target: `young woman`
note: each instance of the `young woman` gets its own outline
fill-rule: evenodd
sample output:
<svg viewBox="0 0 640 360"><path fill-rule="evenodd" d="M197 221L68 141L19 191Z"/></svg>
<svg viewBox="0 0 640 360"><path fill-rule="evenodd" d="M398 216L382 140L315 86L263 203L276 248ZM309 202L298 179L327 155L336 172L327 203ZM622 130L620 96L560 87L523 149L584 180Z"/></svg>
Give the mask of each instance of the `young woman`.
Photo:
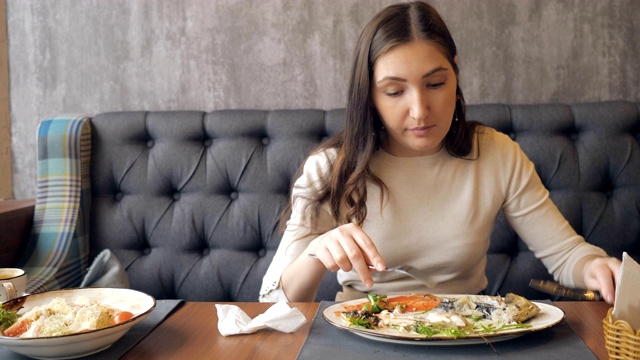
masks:
<svg viewBox="0 0 640 360"><path fill-rule="evenodd" d="M424 288L414 279L397 273L370 271L368 264L379 269L404 264L427 271L438 284L431 293L480 293L486 286L486 253L497 214L501 210L522 239L558 280L566 285L600 290L608 303L613 303L615 277L621 261L607 256L603 250L588 243L573 230L551 201L532 164L516 143L507 136L477 123L466 121L464 97L458 83L458 60L456 46L445 24L435 9L421 1L389 6L374 17L364 29L358 41L351 75L344 129L309 156L292 188L291 204L283 219L288 219L280 246L264 278L260 301L312 301L327 269L338 272L338 279L344 289L337 300L363 297L365 292L388 293L424 292Z"/></svg>

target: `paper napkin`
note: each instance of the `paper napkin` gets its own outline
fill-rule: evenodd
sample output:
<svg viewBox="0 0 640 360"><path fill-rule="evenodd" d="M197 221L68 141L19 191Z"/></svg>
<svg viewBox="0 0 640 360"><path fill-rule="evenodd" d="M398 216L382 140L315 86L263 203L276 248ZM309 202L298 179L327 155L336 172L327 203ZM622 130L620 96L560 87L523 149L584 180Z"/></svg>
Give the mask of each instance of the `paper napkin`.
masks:
<svg viewBox="0 0 640 360"><path fill-rule="evenodd" d="M293 332L299 329L306 321L305 316L296 308L290 308L286 302L282 301L274 304L264 313L252 319L243 311L238 307L234 305L220 304L216 304L218 319L218 328L222 336L238 334L249 334L264 328L270 328L287 333Z"/></svg>
<svg viewBox="0 0 640 360"><path fill-rule="evenodd" d="M617 285L613 313L613 320L624 320L628 322L634 330L640 330L640 265L630 256L624 251L623 258Z"/></svg>

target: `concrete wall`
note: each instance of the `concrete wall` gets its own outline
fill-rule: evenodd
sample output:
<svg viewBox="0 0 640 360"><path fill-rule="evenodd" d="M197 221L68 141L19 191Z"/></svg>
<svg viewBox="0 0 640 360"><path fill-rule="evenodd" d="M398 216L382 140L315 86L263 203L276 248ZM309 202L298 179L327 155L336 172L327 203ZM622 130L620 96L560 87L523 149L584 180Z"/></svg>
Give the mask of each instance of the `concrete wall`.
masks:
<svg viewBox="0 0 640 360"><path fill-rule="evenodd" d="M7 44L6 19L6 0L0 0L0 200L7 199L13 198L11 142L11 125L9 109L9 92Z"/></svg>
<svg viewBox="0 0 640 360"><path fill-rule="evenodd" d="M12 144L14 164L14 197L19 198L35 197L36 163L35 136L38 122L43 118L65 113L93 113L117 110L151 110L247 108L316 108L327 109L343 107L352 52L358 33L372 15L395 0L106 0L7 0ZM640 100L640 0L533 1L521 0L432 0L448 23L459 48L462 87L469 103L516 103L579 102L606 100Z"/></svg>

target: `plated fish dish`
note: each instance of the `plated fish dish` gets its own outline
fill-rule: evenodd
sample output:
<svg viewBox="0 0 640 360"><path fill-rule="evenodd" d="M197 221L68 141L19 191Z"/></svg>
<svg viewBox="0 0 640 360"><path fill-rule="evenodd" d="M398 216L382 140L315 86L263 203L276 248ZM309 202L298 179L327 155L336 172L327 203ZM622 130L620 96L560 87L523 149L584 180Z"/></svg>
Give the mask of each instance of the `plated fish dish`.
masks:
<svg viewBox="0 0 640 360"><path fill-rule="evenodd" d="M413 333L430 337L439 335L456 338L472 335L493 333L505 330L531 327L523 322L537 315L540 311L539 307L523 297L511 293L504 297L497 296L469 295L454 298L425 294L415 294L388 298L384 295L369 294L369 302L350 307L341 312L341 316L347 325L371 329L378 329L383 328L395 330L402 333Z"/></svg>
<svg viewBox="0 0 640 360"><path fill-rule="evenodd" d="M550 304L534 302L516 294L509 293L505 296L467 295L435 295L431 294L387 295L369 294L367 298L333 305L323 311L323 317L334 326L368 337L381 337L408 340L468 340L493 338L504 339L516 337L528 332L540 330L555 325L564 319L564 311Z"/></svg>

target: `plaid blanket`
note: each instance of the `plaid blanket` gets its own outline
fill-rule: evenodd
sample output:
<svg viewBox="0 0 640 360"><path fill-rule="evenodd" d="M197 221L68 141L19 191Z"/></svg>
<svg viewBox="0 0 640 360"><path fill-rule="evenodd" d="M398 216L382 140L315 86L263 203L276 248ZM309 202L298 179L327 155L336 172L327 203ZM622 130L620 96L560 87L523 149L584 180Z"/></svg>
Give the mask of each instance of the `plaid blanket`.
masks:
<svg viewBox="0 0 640 360"><path fill-rule="evenodd" d="M32 293L79 286L88 268L89 246L88 242L90 194L89 167L91 139L90 118L82 116L54 117L42 121L38 129L37 197L36 201L33 230L21 267L27 271L28 277L27 292Z"/></svg>

